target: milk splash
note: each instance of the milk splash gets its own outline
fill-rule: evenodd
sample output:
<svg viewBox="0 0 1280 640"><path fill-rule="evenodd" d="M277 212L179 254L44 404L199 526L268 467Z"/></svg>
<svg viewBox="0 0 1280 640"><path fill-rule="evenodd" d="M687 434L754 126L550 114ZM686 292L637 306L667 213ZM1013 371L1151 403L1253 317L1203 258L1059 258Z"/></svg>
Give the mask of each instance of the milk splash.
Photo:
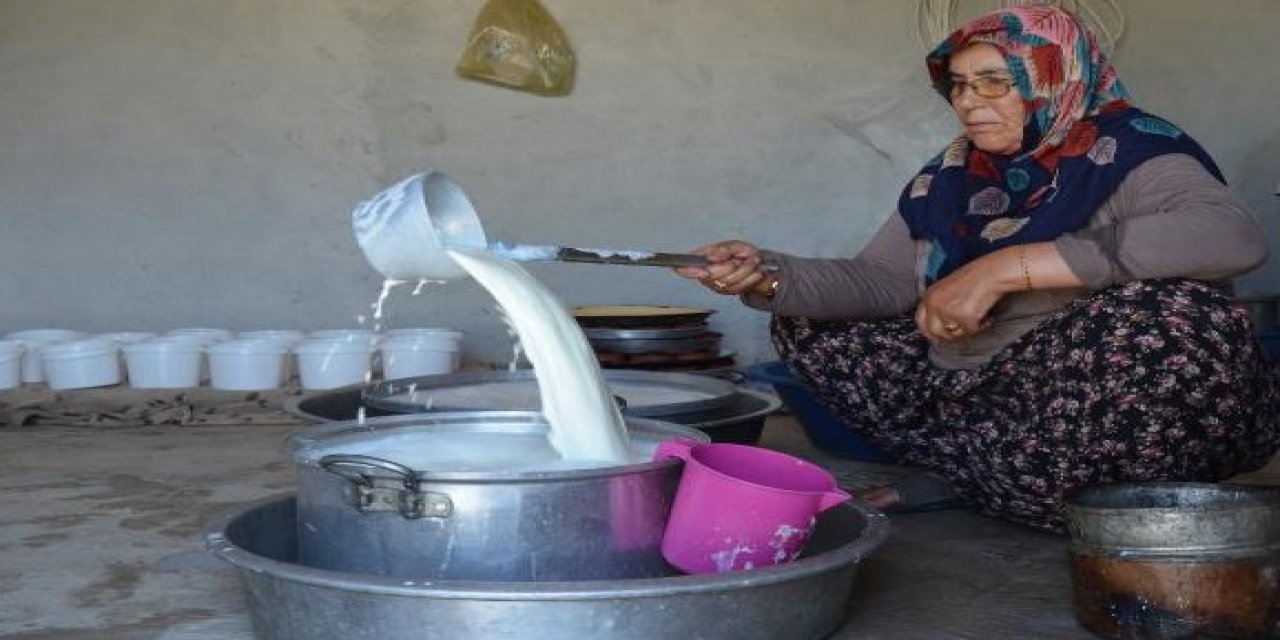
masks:
<svg viewBox="0 0 1280 640"><path fill-rule="evenodd" d="M535 373L542 401L542 410L551 427L549 437L552 445L565 459L601 461L620 464L634 462L628 451L625 424L601 373L593 351L581 330L555 295L515 262L482 250L453 248L446 252L499 302L516 332Z"/></svg>

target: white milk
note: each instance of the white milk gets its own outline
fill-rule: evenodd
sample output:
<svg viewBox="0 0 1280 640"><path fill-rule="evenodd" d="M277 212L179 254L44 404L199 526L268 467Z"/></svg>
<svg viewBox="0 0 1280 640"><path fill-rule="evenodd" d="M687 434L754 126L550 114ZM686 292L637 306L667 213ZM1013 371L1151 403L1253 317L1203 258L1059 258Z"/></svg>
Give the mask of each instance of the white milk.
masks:
<svg viewBox="0 0 1280 640"><path fill-rule="evenodd" d="M496 433L416 432L397 434L392 431L377 439L343 443L343 454L366 455L391 460L414 469L433 473L448 472L542 472L607 467L616 463L593 460L566 459L550 445L547 438L538 433ZM654 442L640 441L629 446L628 458L639 461L650 459L656 446Z"/></svg>
<svg viewBox="0 0 1280 640"><path fill-rule="evenodd" d="M639 461L628 451L626 430L622 417L603 378L593 351L581 329L556 297L515 262L481 250L456 248L446 252L494 297L504 309L533 367L542 399L542 410L550 426L549 438L553 447L567 460L626 463Z"/></svg>
<svg viewBox="0 0 1280 640"><path fill-rule="evenodd" d="M420 404L429 403L444 408L506 410L533 410L539 407L540 396L538 388L523 381L498 381L463 386L422 389L415 389L385 397L389 401ZM679 389L663 386L624 383L611 385L610 390L613 395L622 397L629 409L679 403L705 401L715 398L713 394L697 389Z"/></svg>

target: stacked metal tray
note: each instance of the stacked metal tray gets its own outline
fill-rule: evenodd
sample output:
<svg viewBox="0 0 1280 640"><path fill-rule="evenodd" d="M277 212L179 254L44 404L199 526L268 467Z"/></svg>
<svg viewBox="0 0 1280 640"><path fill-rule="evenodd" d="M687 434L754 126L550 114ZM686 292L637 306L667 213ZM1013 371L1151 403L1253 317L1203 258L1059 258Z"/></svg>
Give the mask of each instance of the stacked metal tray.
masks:
<svg viewBox="0 0 1280 640"><path fill-rule="evenodd" d="M705 309L644 305L611 305L599 307L578 307L572 311L593 348L602 367L608 369L630 369L656 371L681 371L699 373L718 373L733 371L734 354L721 348L722 335L710 329L707 319L714 311Z"/></svg>

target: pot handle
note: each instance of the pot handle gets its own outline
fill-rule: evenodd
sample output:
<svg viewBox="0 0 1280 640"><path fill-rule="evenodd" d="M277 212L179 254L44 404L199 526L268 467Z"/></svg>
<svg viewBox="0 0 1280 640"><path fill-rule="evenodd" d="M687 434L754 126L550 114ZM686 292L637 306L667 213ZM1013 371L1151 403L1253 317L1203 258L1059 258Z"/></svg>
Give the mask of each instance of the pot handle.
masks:
<svg viewBox="0 0 1280 640"><path fill-rule="evenodd" d="M450 517L454 509L451 499L447 494L420 490L421 475L409 467L380 458L355 454L332 454L319 459L321 469L339 476L356 486L351 497L353 507L361 513L396 512L406 519L412 520L426 517L439 518ZM385 471L399 477L402 488L375 487L374 471Z"/></svg>
<svg viewBox="0 0 1280 640"><path fill-rule="evenodd" d="M409 489L416 490L419 479L418 473L410 468L395 462L371 456L352 454L333 454L322 457L319 461L320 467L329 472L340 476L356 484L371 487L374 483L370 472L379 470L389 472L400 477L402 483Z"/></svg>

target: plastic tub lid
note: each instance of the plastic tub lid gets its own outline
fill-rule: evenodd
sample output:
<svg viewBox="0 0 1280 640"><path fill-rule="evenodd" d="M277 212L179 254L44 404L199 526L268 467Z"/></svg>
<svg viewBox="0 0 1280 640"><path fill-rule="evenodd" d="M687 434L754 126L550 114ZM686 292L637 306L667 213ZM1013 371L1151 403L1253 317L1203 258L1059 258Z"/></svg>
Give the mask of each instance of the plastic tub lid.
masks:
<svg viewBox="0 0 1280 640"><path fill-rule="evenodd" d="M375 350L372 341L357 340L325 339L317 340L311 339L295 345L291 349L294 353L307 354L354 353L371 353Z"/></svg>
<svg viewBox="0 0 1280 640"><path fill-rule="evenodd" d="M343 338L357 336L361 336L376 337L377 335L375 331L367 329L328 329L324 330L318 330L312 331L306 336L310 338Z"/></svg>
<svg viewBox="0 0 1280 640"><path fill-rule="evenodd" d="M146 340L157 337L157 333L152 332L133 331L135 332L116 332L97 334L94 338L110 340L121 346Z"/></svg>
<svg viewBox="0 0 1280 640"><path fill-rule="evenodd" d="M460 341L465 337L463 332L447 328L439 327L411 327L407 328L402 328L392 329L385 332L387 339L396 339L404 337L438 337L447 338Z"/></svg>
<svg viewBox="0 0 1280 640"><path fill-rule="evenodd" d="M268 339L292 342L299 342L307 338L304 331L293 329L264 329L260 330L243 331L235 335L235 339Z"/></svg>
<svg viewBox="0 0 1280 640"><path fill-rule="evenodd" d="M168 332L164 336L197 336L207 341L223 341L233 338L233 332L224 329L205 327L190 327L175 329Z"/></svg>
<svg viewBox="0 0 1280 640"><path fill-rule="evenodd" d="M388 338L380 343L380 348L384 350L391 349L426 350L439 350L443 348L449 350L456 350L459 345L458 341L448 337L423 335L421 336L400 336Z"/></svg>
<svg viewBox="0 0 1280 640"><path fill-rule="evenodd" d="M203 344L197 340L168 337L159 337L132 344L124 345L121 349L127 354L136 353L140 354L147 353L151 354L160 353L199 353L203 351Z"/></svg>
<svg viewBox="0 0 1280 640"><path fill-rule="evenodd" d="M7 340L17 340L28 344L62 342L71 341L84 338L88 334L76 330L56 329L35 329L12 332L3 337Z"/></svg>
<svg viewBox="0 0 1280 640"><path fill-rule="evenodd" d="M43 359L48 360L64 359L112 354L118 352L118 347L111 341L98 338L51 344L42 348L41 353Z"/></svg>
<svg viewBox="0 0 1280 640"><path fill-rule="evenodd" d="M285 345L278 341L259 339L235 339L211 345L207 348L207 352L212 355L278 355L286 353L289 348Z"/></svg>

